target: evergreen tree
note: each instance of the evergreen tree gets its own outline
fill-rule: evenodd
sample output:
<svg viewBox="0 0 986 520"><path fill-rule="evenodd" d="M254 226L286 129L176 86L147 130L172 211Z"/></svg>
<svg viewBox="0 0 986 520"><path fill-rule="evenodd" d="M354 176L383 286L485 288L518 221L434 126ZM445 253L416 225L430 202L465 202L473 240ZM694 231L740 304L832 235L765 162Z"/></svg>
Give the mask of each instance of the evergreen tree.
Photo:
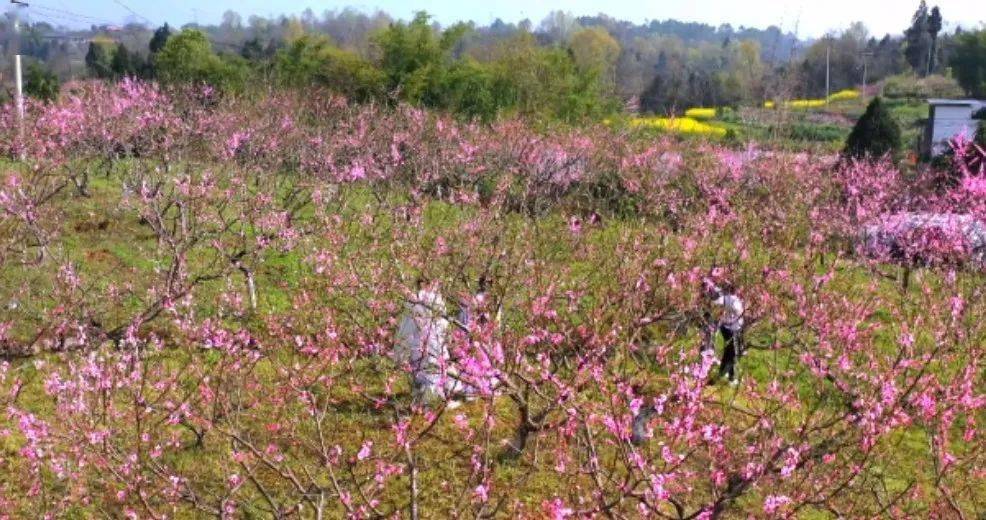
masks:
<svg viewBox="0 0 986 520"><path fill-rule="evenodd" d="M48 102L54 101L58 96L60 88L60 82L55 74L36 63L31 63L27 68L24 89L25 93L29 96Z"/></svg>
<svg viewBox="0 0 986 520"><path fill-rule="evenodd" d="M164 48L172 33L169 25L167 23L156 29L148 45L149 52L146 60L142 60L140 71L141 76L147 78L153 78L157 76L156 58L159 52Z"/></svg>
<svg viewBox="0 0 986 520"><path fill-rule="evenodd" d="M974 97L986 97L986 29L975 32L970 32L959 35L956 39L956 45L949 62L959 83L966 91L970 95Z"/></svg>
<svg viewBox="0 0 986 520"><path fill-rule="evenodd" d="M643 112L655 114L664 115L672 106L671 93L672 87L661 72L658 72L652 79L645 90L640 95L640 108Z"/></svg>
<svg viewBox="0 0 986 520"><path fill-rule="evenodd" d="M171 35L171 31L169 25L166 23L155 31L149 43L149 50L151 54L155 54L159 52L163 49L168 40Z"/></svg>
<svg viewBox="0 0 986 520"><path fill-rule="evenodd" d="M924 76L927 72L927 67L929 51L931 47L931 35L929 31L929 14L926 2L922 0L912 19L912 26L905 31L905 56L908 62L911 66L918 74Z"/></svg>
<svg viewBox="0 0 986 520"><path fill-rule="evenodd" d="M115 77L120 78L133 75L133 71L130 53L124 45L120 44L117 48L113 56L111 63L111 69Z"/></svg>
<svg viewBox="0 0 986 520"><path fill-rule="evenodd" d="M900 146L901 136L899 127L883 104L880 97L875 97L868 106L864 114L857 122L847 140L843 153L845 157L857 159L878 159L888 155L895 157Z"/></svg>
<svg viewBox="0 0 986 520"><path fill-rule="evenodd" d="M907 65L902 54L901 43L898 39L893 38L889 35L885 35L879 42L872 40L867 46L867 51L871 52L871 57L868 63L868 76L870 80L878 81L889 76L902 73L906 69Z"/></svg>
<svg viewBox="0 0 986 520"><path fill-rule="evenodd" d="M938 50L938 36L942 28L943 20L939 7L935 5L932 9L928 19L928 24L927 28L931 39L931 43L929 52L927 73L930 75L935 71L936 57Z"/></svg>
<svg viewBox="0 0 986 520"><path fill-rule="evenodd" d="M103 79L111 76L111 71L110 56L105 47L102 43L91 41L85 59L85 63L91 74L95 77Z"/></svg>
<svg viewBox="0 0 986 520"><path fill-rule="evenodd" d="M129 53L130 65L130 75L141 78L149 78L153 77L153 70L147 58L135 51Z"/></svg>
<svg viewBox="0 0 986 520"><path fill-rule="evenodd" d="M257 63L263 61L268 58L264 47L259 38L255 37L244 43L240 51L240 55L246 60Z"/></svg>

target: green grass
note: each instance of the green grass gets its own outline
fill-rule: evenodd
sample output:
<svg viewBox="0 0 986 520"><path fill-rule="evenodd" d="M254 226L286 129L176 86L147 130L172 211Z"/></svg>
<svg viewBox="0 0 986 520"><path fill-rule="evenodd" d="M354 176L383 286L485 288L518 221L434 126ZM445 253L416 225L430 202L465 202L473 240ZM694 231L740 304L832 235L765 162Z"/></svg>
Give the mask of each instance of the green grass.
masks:
<svg viewBox="0 0 986 520"><path fill-rule="evenodd" d="M864 112L869 99L862 99L833 103L825 107L804 110L760 109L746 108L740 111L730 110L722 111L717 118L708 123L730 130L734 140L740 143L755 141L765 146L784 150L801 151L808 149L825 152L835 152L841 150L855 122ZM886 100L887 105L902 131L902 146L904 150L918 150L918 141L922 134L928 114L928 106L924 102L909 100Z"/></svg>
<svg viewBox="0 0 986 520"><path fill-rule="evenodd" d="M540 268L561 274L567 289L583 290L582 308L599 308L600 298L626 289L617 285L612 274L625 267L620 252L632 250L641 237L654 248L654 255L673 255L680 247L675 237L662 237L644 221L614 218L574 236L569 232L566 215L554 212L533 220L515 213L502 222L502 247L529 247ZM144 287L158 266L150 257L157 244L131 212L119 211L120 184L111 178L96 178L89 199L65 193L59 201L67 214L59 239L60 255L76 266L83 278L101 291L111 284ZM349 259L369 278L371 269L382 264L389 269L384 276L405 276L409 281L415 274L385 247L387 239L404 230L390 212L381 212L370 224L358 218L374 198L367 188L343 188L339 210L348 240L340 248L320 240L318 233L302 249L286 253L270 251L262 257L257 268L260 302L256 314L226 319L262 332L264 317L282 317L290 313L298 292L313 289L307 280L314 274L309 256L324 248L332 248L343 260ZM319 390L319 397L344 404L332 416L331 440L351 448L370 438L383 447L391 436L388 416L368 409L365 402L341 385ZM24 334L38 326L38 310L55 304L48 294L52 271L7 265L0 273L0 302L17 296L25 305L3 318L22 325L12 333ZM802 370L796 351L767 349L776 340L786 344L794 333L764 324L752 328L748 339L757 346L742 361L741 372L750 384L766 385L780 373ZM441 489L442 480L468 473L457 450L457 431L447 417L422 447L422 485L427 489ZM517 481L526 471L523 460L498 464L494 477L498 487L516 486L516 499L534 508L547 496L564 495L569 482L550 471L539 471L523 482ZM462 225L475 216L475 210L433 200L424 208L423 229L417 231L418 247L430 249L439 238L462 241L471 235ZM907 428L886 442L897 442L903 455L896 460L912 460L914 464L881 467L895 487L915 478L928 486L927 445L919 428ZM227 475L228 444L210 442L203 448L189 448L167 461L219 487ZM202 354L187 344L155 353L154 364L166 370L211 370L229 361L215 351ZM42 376L32 361L18 362L15 369L25 385L19 405L45 418L54 414L53 402L44 394ZM871 282L872 272L847 260L836 260L839 273L830 290L850 298L859 297L855 289ZM360 360L341 380L366 385L371 393L382 394L388 361ZM203 315L216 315L220 293L228 289L226 280L206 283L196 291L197 311ZM620 364L658 386L667 376L667 369L621 355L613 361L614 368ZM805 402L838 407L837 395L818 388L814 378L802 377L797 390ZM880 294L889 301L899 302L901 312L920 313L920 298L904 297L893 280L880 281ZM466 270L465 278L475 278L482 259L470 258L466 268L441 259L426 267L433 276ZM878 344L880 349L894 349L897 331L890 314L876 314L871 320L884 326ZM297 403L275 408L243 411L259 423L288 414L304 414ZM743 394L722 386L710 390L710 395L722 401L722 413L746 405ZM514 411L508 402L497 402L497 440L509 438ZM763 244L754 244L745 273L757 273L771 264L771 252ZM121 321L144 302L136 295L108 305L107 314ZM357 293L318 303L359 314L366 297ZM679 336L657 326L655 335L685 352L694 350L695 334ZM457 498L436 492L424 497L423 509L448 512ZM274 358L261 360L254 369L260 380L276 381ZM57 365L72 361L73 355L48 354L38 359ZM506 324L519 322L517 314L524 311L507 301ZM397 205L407 199L402 193L386 193L386 203ZM404 481L384 497L399 502ZM191 432L175 426L185 445L194 441ZM802 417L793 412L777 420L794 425ZM963 275L960 283L971 286L982 281L980 277ZM933 291L941 288L935 272L926 272ZM99 514L95 510L78 506L78 518ZM755 508L758 491L743 499L747 508ZM520 287L513 298L521 301L533 296ZM11 455L19 446L8 441L0 450ZM804 518L828 518L824 512L807 512ZM468 404L462 413L472 414L481 404ZM741 215L742 219L757 222L757 214ZM195 381L189 378L182 383L194 390ZM944 374L955 367L941 367ZM716 253L704 250L704 258ZM243 283L234 277L229 284ZM826 269L815 266L818 275Z"/></svg>

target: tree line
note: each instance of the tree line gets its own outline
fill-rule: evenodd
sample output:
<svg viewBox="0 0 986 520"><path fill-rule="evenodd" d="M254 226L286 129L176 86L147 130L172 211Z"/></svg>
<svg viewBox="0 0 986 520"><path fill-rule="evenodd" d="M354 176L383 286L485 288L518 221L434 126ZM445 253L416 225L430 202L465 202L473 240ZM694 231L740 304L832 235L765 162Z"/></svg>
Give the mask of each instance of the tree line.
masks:
<svg viewBox="0 0 986 520"><path fill-rule="evenodd" d="M620 108L615 93L614 65L620 46L606 31L596 28L579 29L564 45L544 45L530 32L519 32L496 43L483 58L463 50L474 28L466 23L438 29L427 14L419 13L409 22L394 22L370 35L374 51L371 56L341 46L329 36L301 30L287 31L281 39L264 42L257 37L247 40L236 50L215 52L215 43L200 29L190 27L174 33L166 24L156 31L144 56L119 45L97 40L90 43L85 62L92 76L113 80L129 76L157 80L163 83L206 83L228 92L245 92L255 85L274 85L286 88L327 88L358 102L397 100L448 111L487 121L507 111L573 122L582 118L603 116Z"/></svg>
<svg viewBox="0 0 986 520"><path fill-rule="evenodd" d="M636 25L602 15L577 18L559 10L536 26L528 20L513 24L498 20L485 27L466 22L442 28L423 12L408 22L396 21L383 13L366 14L350 9L328 12L320 18L308 9L300 16L274 19L252 16L246 22L231 10L214 27L190 24L177 31L166 25L151 31L134 23L113 34L96 27L86 32L85 75L111 80L130 76L166 82L206 82L226 91L242 92L257 85L296 88L324 87L359 101L396 99L487 120L508 112L571 121L614 113L628 100L645 112L675 115L692 106L733 106L794 97L821 97L825 92L827 71L832 91L894 78L899 84L953 75L969 95L984 95L984 32L944 32L943 12L922 1L901 36L873 37L862 23L853 23L846 30L806 43L774 26L764 30L668 21ZM57 79L79 75L80 71L58 71L67 44L40 37L42 32L55 30L45 24L29 24L21 48L40 65L28 71L49 98ZM0 26L0 47L8 46Z"/></svg>

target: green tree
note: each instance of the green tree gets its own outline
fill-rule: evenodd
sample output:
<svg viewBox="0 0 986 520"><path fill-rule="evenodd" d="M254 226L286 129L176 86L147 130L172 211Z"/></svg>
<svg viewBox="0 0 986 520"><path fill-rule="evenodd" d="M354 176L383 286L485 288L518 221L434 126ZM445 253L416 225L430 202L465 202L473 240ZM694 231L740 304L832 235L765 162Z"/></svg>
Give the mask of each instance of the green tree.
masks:
<svg viewBox="0 0 986 520"><path fill-rule="evenodd" d="M111 59L110 54L105 43L97 41L90 41L88 50L84 60L91 75L97 78L108 78L112 76Z"/></svg>
<svg viewBox="0 0 986 520"><path fill-rule="evenodd" d="M979 98L986 98L986 30L965 33L958 36L957 43L949 63L959 84L966 90L969 95Z"/></svg>
<svg viewBox="0 0 986 520"><path fill-rule="evenodd" d="M761 46L754 40L743 40L739 43L736 56L732 63L731 71L734 76L739 87L741 98L758 102L762 101L764 97L764 77L766 69L761 60Z"/></svg>
<svg viewBox="0 0 986 520"><path fill-rule="evenodd" d="M57 76L52 72L35 63L30 63L27 68L24 87L25 94L27 95L46 102L51 102L57 99L61 86Z"/></svg>
<svg viewBox="0 0 986 520"><path fill-rule="evenodd" d="M155 54L162 50L170 37L172 32L168 24L166 23L157 29L156 29L149 43L149 49L150 53Z"/></svg>
<svg viewBox="0 0 986 520"><path fill-rule="evenodd" d="M502 69L468 58L459 61L451 67L446 75L442 86L444 107L468 118L475 118L490 121L503 111L512 108L515 104L515 89L507 74Z"/></svg>
<svg viewBox="0 0 986 520"><path fill-rule="evenodd" d="M801 71L804 88L802 94L812 97L825 97L826 72L828 69L832 92L847 88L852 88L861 82L863 65L862 54L866 49L869 38L868 30L861 22L855 22L839 35L829 35L813 44L806 52Z"/></svg>
<svg viewBox="0 0 986 520"><path fill-rule="evenodd" d="M521 113L533 117L540 117L575 122L588 118L597 118L611 113L618 108L619 102L610 95L597 74L586 74L577 67L570 51L556 46L548 47L540 46L534 36L528 32L522 32L502 42L493 53L494 72L500 76L498 87L505 89L504 101Z"/></svg>
<svg viewBox="0 0 986 520"><path fill-rule="evenodd" d="M846 157L858 159L877 159L888 155L895 158L899 149L901 139L900 130L897 124L882 102L880 97L876 97L871 101L863 115L858 121L848 137L843 153Z"/></svg>
<svg viewBox="0 0 986 520"><path fill-rule="evenodd" d="M170 26L166 23L156 29L149 43L148 48L149 53L146 60L143 64L141 75L144 77L152 78L157 76L156 63L157 54L162 50L172 34Z"/></svg>
<svg viewBox="0 0 986 520"><path fill-rule="evenodd" d="M120 78L135 75L134 72L133 62L130 53L124 44L119 44L113 54L110 67L115 77Z"/></svg>
<svg viewBox="0 0 986 520"><path fill-rule="evenodd" d="M920 4L912 19L912 24L905 32L905 56L908 62L916 73L923 76L927 74L929 52L932 45L932 39L929 27L929 11L925 1L921 0Z"/></svg>
<svg viewBox="0 0 986 520"><path fill-rule="evenodd" d="M619 44L604 27L592 27L579 30L571 36L569 44L575 63L584 74L597 74L609 85L615 85L615 67L621 48Z"/></svg>
<svg viewBox="0 0 986 520"><path fill-rule="evenodd" d="M241 90L245 86L247 69L241 58L222 58L214 53L205 34L197 29L186 29L170 37L155 59L155 71L163 83L177 83L208 84L223 90Z"/></svg>
<svg viewBox="0 0 986 520"><path fill-rule="evenodd" d="M270 58L267 54L264 46L259 38L255 37L245 41L240 51L240 55L245 59L249 61L258 63L266 60Z"/></svg>
<svg viewBox="0 0 986 520"><path fill-rule="evenodd" d="M929 15L927 28L931 39L931 43L929 51L927 75L931 75L935 70L937 53L938 51L938 37L942 28L943 20L939 7L935 5L932 9Z"/></svg>
<svg viewBox="0 0 986 520"><path fill-rule="evenodd" d="M295 40L286 48L278 53L275 64L275 75L281 83L294 88L304 88L314 86L322 86L344 95L353 100L359 102L382 97L386 94L386 79L384 73L368 62L354 53L340 49L331 44L327 38L305 35Z"/></svg>
<svg viewBox="0 0 986 520"><path fill-rule="evenodd" d="M401 22L391 24L389 28L376 35L375 40L381 52L380 65L387 77L388 90L399 92L404 99L414 103L435 101L438 94L436 87L444 81L443 76L452 61L451 51L466 31L466 26L462 25L453 26L439 35L429 23L431 17L423 12L418 12L409 24Z"/></svg>

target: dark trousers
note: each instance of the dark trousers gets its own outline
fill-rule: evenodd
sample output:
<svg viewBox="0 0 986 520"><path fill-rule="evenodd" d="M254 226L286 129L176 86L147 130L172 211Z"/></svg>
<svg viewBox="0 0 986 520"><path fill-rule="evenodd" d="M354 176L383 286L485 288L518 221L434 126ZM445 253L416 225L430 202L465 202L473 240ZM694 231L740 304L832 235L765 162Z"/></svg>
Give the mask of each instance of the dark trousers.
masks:
<svg viewBox="0 0 986 520"><path fill-rule="evenodd" d="M743 354L743 343L742 330L735 331L725 326L721 325L719 330L723 337L724 341L724 350L719 372L720 377L726 375L731 382L736 379L736 364L738 360Z"/></svg>

